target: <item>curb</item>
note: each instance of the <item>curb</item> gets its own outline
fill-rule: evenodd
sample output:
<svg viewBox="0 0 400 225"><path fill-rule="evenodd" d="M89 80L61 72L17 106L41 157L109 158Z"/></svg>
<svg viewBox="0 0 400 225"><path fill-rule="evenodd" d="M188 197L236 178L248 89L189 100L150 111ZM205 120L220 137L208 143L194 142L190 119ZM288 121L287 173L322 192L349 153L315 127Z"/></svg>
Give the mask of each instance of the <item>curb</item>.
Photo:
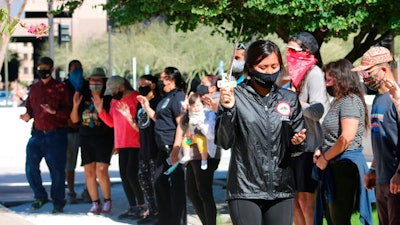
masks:
<svg viewBox="0 0 400 225"><path fill-rule="evenodd" d="M0 225L11 225L9 224L17 225L33 225L33 224L27 221L14 212L8 209L1 204L0 205Z"/></svg>

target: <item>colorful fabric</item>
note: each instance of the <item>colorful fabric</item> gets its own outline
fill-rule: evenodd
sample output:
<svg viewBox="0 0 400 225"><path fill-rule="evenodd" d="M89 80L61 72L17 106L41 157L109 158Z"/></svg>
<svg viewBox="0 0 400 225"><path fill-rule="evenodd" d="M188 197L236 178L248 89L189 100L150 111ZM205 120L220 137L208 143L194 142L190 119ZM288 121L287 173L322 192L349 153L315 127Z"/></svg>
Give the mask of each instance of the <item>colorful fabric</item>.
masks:
<svg viewBox="0 0 400 225"><path fill-rule="evenodd" d="M306 53L302 52L294 52L288 51L287 54L287 58L289 73L290 76L293 84L295 88L297 88L304 76L310 68L314 65L315 65L318 60L313 56L315 55L307 55Z"/></svg>

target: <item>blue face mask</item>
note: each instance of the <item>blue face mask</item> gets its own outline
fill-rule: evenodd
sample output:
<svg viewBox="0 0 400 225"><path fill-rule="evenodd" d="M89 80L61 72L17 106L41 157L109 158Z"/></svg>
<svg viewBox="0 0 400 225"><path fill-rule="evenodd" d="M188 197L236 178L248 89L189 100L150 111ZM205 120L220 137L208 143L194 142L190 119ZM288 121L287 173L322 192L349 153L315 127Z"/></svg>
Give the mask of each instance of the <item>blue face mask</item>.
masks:
<svg viewBox="0 0 400 225"><path fill-rule="evenodd" d="M83 77L83 70L82 68L78 68L76 69L75 69L69 73L69 80L73 87L74 87L75 91L80 91L83 85L84 80Z"/></svg>

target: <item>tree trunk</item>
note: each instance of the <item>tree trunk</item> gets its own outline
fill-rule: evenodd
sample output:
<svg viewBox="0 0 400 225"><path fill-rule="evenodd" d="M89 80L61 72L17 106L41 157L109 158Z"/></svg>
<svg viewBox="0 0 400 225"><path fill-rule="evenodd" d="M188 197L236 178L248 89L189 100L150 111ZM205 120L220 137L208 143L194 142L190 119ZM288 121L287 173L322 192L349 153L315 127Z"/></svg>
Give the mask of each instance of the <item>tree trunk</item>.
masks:
<svg viewBox="0 0 400 225"><path fill-rule="evenodd" d="M389 30L384 33L378 38L376 38L380 33L378 29L374 28L370 29L370 27L363 27L360 32L353 40L353 49L344 57L347 59L351 62L353 63L365 53L370 47L375 45L379 43L388 36L392 35L394 31L393 30ZM361 41L364 40L364 42Z"/></svg>
<svg viewBox="0 0 400 225"><path fill-rule="evenodd" d="M0 45L1 46L0 51L0 72L4 63L5 54L7 54L7 50L8 44L10 40L11 34L5 33L7 34L2 34L2 42ZM20 8L16 17L20 18L21 17L25 7L27 3L27 0L24 0L22 3ZM7 0L7 9L10 15L11 11L11 0Z"/></svg>
<svg viewBox="0 0 400 225"><path fill-rule="evenodd" d="M7 49L10 38L10 35L6 34L2 34L2 42L0 50L0 70L1 72L2 68L4 62L5 56L7 53Z"/></svg>

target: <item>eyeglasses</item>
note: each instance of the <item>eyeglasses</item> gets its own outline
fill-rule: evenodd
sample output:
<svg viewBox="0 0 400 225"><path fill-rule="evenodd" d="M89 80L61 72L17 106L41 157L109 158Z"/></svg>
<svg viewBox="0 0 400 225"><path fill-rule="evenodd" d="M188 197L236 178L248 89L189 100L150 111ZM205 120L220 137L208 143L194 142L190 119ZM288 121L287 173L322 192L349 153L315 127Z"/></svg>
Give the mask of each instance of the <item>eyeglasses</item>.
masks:
<svg viewBox="0 0 400 225"><path fill-rule="evenodd" d="M290 46L287 46L287 50L291 52L302 52L305 51L301 48L294 47Z"/></svg>

